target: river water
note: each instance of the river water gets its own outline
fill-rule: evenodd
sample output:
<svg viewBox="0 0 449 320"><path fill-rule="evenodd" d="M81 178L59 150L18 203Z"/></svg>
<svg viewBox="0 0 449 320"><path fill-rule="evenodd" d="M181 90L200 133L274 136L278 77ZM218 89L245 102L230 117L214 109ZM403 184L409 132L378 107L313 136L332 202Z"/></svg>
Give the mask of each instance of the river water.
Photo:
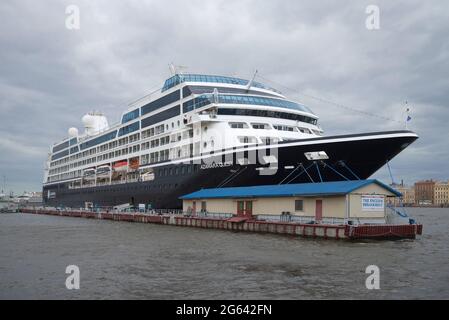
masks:
<svg viewBox="0 0 449 320"><path fill-rule="evenodd" d="M251 299L423 299L438 298L449 299L449 209L428 209L414 208L407 211L424 225L423 236L416 240L388 241L359 241L355 242L308 239L275 235L198 229L192 228L25 214L0 214L0 299ZM365 272L367 265L377 265L380 270L380 290L366 290L365 281L368 276ZM80 290L68 290L65 285L67 275L65 271L68 265L77 265L80 271Z"/></svg>

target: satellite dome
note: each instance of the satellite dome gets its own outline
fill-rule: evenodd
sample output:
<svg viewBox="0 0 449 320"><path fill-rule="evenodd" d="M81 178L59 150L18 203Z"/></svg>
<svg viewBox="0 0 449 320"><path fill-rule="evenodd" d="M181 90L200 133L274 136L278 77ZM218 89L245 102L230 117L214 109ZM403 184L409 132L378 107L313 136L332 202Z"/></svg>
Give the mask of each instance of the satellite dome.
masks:
<svg viewBox="0 0 449 320"><path fill-rule="evenodd" d="M102 113L98 112L89 112L82 117L82 121L84 125L85 131L85 133L89 136L95 135L99 133L108 129L109 129L109 127L107 119Z"/></svg>
<svg viewBox="0 0 449 320"><path fill-rule="evenodd" d="M82 117L82 121L85 127L92 127L94 123L95 120L93 116L89 114L87 114Z"/></svg>
<svg viewBox="0 0 449 320"><path fill-rule="evenodd" d="M68 129L68 133L69 137L73 138L78 136L78 129L74 127L72 127Z"/></svg>

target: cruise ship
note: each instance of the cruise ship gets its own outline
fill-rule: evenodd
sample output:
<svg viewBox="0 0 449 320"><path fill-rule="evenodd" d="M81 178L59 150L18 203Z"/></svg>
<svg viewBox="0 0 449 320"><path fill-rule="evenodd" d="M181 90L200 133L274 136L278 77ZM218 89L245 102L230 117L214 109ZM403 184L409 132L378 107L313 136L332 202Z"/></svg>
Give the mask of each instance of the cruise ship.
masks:
<svg viewBox="0 0 449 320"><path fill-rule="evenodd" d="M179 196L204 188L365 179L369 177L419 137L416 133L406 130L377 132L331 136L325 136L316 114L303 104L290 100L279 91L252 79L247 80L233 77L174 72L165 82L161 88L129 104L117 125L110 125L105 115L92 111L82 117L84 128L82 132L75 128L69 128L67 138L51 146L44 173L43 190L44 203L49 206L78 208L87 206L108 207L129 203L134 206L143 205L147 208L175 209L183 207Z"/></svg>

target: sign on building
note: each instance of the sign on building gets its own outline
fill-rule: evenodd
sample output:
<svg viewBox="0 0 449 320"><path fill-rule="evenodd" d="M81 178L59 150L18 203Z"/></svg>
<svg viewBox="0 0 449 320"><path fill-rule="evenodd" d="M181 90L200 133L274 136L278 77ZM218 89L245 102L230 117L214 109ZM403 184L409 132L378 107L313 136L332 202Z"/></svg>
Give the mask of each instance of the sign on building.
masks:
<svg viewBox="0 0 449 320"><path fill-rule="evenodd" d="M361 197L362 205L362 211L384 211L384 196L379 196L367 195Z"/></svg>
<svg viewBox="0 0 449 320"><path fill-rule="evenodd" d="M56 193L57 192L48 190L47 194L47 198L50 199L56 198Z"/></svg>

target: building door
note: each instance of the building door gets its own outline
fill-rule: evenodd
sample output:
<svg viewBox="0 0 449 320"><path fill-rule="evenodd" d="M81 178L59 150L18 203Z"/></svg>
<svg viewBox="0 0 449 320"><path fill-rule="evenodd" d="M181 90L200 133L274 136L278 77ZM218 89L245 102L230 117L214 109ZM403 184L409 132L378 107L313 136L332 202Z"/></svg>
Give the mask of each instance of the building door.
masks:
<svg viewBox="0 0 449 320"><path fill-rule="evenodd" d="M316 200L316 204L315 219L317 221L321 221L322 219L322 200Z"/></svg>
<svg viewBox="0 0 449 320"><path fill-rule="evenodd" d="M244 216L244 201L237 201L237 216Z"/></svg>
<svg viewBox="0 0 449 320"><path fill-rule="evenodd" d="M245 201L245 216L250 217L248 218L252 217L252 201Z"/></svg>
<svg viewBox="0 0 449 320"><path fill-rule="evenodd" d="M251 218L252 216L252 201L237 201L237 216L243 217L247 217Z"/></svg>
<svg viewBox="0 0 449 320"><path fill-rule="evenodd" d="M192 206L192 213L195 214L196 212L196 201L193 201Z"/></svg>

